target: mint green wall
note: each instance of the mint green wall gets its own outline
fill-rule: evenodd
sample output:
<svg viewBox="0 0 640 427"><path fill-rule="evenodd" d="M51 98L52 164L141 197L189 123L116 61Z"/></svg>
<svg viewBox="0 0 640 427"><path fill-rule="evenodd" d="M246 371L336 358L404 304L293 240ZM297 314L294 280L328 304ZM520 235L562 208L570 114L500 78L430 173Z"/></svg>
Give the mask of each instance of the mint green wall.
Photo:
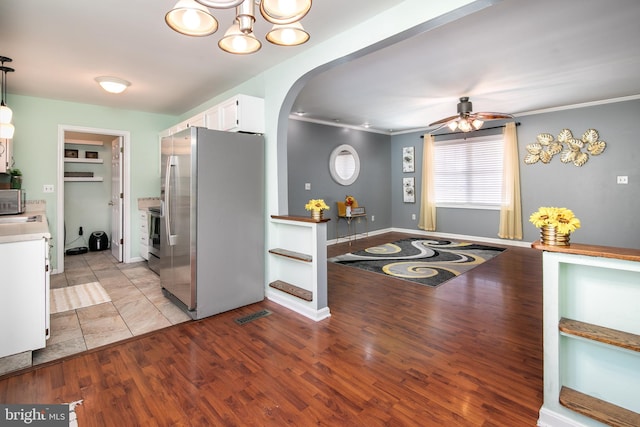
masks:
<svg viewBox="0 0 640 427"><path fill-rule="evenodd" d="M47 215L55 246L58 238L56 230L57 216L57 187L54 193L42 193L44 183L57 185L58 125L79 126L130 132L131 191L129 195L131 206L131 243L131 257L139 256L137 243L139 238L137 219L137 199L143 197L159 197L158 133L177 122L177 117L125 110L121 110L92 105L16 95L10 95L16 129L13 141L13 150L16 167L20 168L24 173L23 186L27 192L27 200L45 200L47 205ZM58 255L53 247L52 253L52 265L56 268Z"/></svg>

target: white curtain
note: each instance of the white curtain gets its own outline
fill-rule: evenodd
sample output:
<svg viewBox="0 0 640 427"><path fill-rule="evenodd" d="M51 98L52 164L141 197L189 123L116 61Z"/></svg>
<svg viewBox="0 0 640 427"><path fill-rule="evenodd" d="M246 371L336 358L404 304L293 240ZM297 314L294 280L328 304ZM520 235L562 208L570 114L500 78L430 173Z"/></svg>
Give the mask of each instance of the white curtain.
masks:
<svg viewBox="0 0 640 427"><path fill-rule="evenodd" d="M502 198L498 236L507 239L522 239L522 223L519 170L518 145L515 123L511 122L506 124L504 131L504 146L503 169L502 192Z"/></svg>
<svg viewBox="0 0 640 427"><path fill-rule="evenodd" d="M418 228L428 231L436 231L436 215L435 194L434 171L434 137L429 134L425 134L423 144L422 176L421 187L421 194L420 211Z"/></svg>

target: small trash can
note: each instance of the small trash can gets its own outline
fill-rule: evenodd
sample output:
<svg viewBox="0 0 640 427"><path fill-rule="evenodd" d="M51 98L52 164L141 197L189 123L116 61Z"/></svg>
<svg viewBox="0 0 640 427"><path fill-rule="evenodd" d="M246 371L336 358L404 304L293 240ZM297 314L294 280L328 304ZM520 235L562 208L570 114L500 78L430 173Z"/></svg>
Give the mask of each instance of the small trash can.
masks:
<svg viewBox="0 0 640 427"><path fill-rule="evenodd" d="M91 233L89 240L89 247L90 251L100 251L108 249L108 243L109 243L107 234L103 231L97 231Z"/></svg>

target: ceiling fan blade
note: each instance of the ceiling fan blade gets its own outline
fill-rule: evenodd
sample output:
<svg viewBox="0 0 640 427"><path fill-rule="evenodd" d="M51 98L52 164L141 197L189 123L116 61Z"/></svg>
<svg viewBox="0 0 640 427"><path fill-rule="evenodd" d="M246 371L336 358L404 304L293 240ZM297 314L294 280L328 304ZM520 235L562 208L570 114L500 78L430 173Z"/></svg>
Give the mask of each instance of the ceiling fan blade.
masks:
<svg viewBox="0 0 640 427"><path fill-rule="evenodd" d="M483 120L489 120L506 119L510 119L514 118L514 116L510 114L505 113L489 112L481 112L477 113L474 113L470 116L474 116L476 118Z"/></svg>
<svg viewBox="0 0 640 427"><path fill-rule="evenodd" d="M456 116L453 116L439 120L428 125L431 126L440 124L444 124L452 120L459 118L459 115L454 115Z"/></svg>

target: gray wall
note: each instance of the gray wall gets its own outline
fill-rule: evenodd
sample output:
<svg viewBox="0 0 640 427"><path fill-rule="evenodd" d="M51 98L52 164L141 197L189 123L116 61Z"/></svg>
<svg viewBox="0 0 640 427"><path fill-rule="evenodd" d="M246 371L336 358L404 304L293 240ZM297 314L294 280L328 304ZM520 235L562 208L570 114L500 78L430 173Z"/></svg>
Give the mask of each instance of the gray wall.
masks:
<svg viewBox="0 0 640 427"><path fill-rule="evenodd" d="M624 102L525 116L516 119L522 124L517 128L519 147L524 241L533 241L539 238L538 230L528 221L529 215L541 206L555 206L571 208L582 223L582 227L572 234L571 242L578 243L635 248L640 248L640 217L637 213L640 208L640 146L633 126L640 116L640 99ZM600 139L607 142L607 149L599 156L594 156L582 167L562 163L557 154L549 164L525 165L523 161L527 144L535 142L539 133L550 133L556 136L564 128L570 129L575 137L580 138L587 129L592 128L599 132ZM402 146L416 146L416 182L421 175L422 132L392 136L392 194L392 223L394 227L417 229L417 221L410 220L411 213L418 212L418 205L402 204L401 184L403 176L412 176L401 172L401 156ZM499 215L498 211L437 208L437 231L442 232L493 238L497 238ZM629 176L629 185L616 184L617 175ZM420 187L416 190L419 201Z"/></svg>
<svg viewBox="0 0 640 427"><path fill-rule="evenodd" d="M390 146L390 136L346 128L318 124L297 120L289 120L287 143L288 183L288 214L293 215L310 216L309 212L304 209L304 205L311 199L323 198L331 209L324 216L332 219L328 226L328 239L335 239L337 209L336 202L344 200L347 194L354 196L360 205L365 206L369 221L369 231L391 227L391 204L389 198L391 193ZM331 177L329 171L329 160L331 152L340 144L348 144L354 147L360 158L361 166L359 178L351 185L345 186L336 183ZM345 234L344 222L341 222L340 234ZM311 183L311 191L305 190L305 183ZM375 222L371 221L371 215L375 216ZM357 232L362 230L358 225Z"/></svg>

